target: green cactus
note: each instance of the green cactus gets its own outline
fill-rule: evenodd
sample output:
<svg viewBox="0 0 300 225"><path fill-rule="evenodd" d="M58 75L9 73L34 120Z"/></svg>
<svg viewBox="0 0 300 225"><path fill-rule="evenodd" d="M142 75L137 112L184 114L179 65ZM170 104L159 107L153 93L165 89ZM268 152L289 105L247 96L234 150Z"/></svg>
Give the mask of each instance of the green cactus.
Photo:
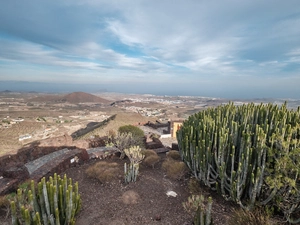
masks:
<svg viewBox="0 0 300 225"><path fill-rule="evenodd" d="M133 146L128 149L125 149L124 151L127 156L130 160L130 164L128 166L125 162L124 167L124 169L125 183L134 182L136 182L139 170L139 164L141 163L145 156L142 152L142 149L138 146Z"/></svg>
<svg viewBox="0 0 300 225"><path fill-rule="evenodd" d="M54 174L54 178L50 177L48 182L44 177L37 185L37 193L35 190L35 185L34 181L31 181L30 190L26 191L18 189L16 200L17 204L13 201L11 201L12 223L14 225L22 224L35 225L47 224L54 225L75 224L75 216L78 212L81 206L81 199L78 190L78 183L72 184L72 179L69 179L69 183L65 174L63 179L56 174ZM64 186L68 188L63 189Z"/></svg>
<svg viewBox="0 0 300 225"><path fill-rule="evenodd" d="M226 105L207 109L189 117L177 133L177 137L181 156L196 178L200 180L206 185L222 194L227 200L233 200L245 208L250 209L254 207L256 203L264 205L269 204L275 204L285 215L290 222L295 221L300 223L300 219L291 219L300 209L299 203L300 197L300 185L298 164L300 160L300 107L296 110L288 110L285 103L280 107L270 104L263 104L257 105L253 103L236 107L232 102Z"/></svg>

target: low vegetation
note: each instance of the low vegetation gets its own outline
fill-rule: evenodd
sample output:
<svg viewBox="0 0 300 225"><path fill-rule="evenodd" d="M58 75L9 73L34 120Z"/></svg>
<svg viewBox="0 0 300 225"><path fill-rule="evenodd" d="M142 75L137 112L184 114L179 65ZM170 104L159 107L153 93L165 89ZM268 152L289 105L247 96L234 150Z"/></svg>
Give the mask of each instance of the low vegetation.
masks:
<svg viewBox="0 0 300 225"><path fill-rule="evenodd" d="M142 131L139 127L131 125L125 125L120 127L119 126L118 132L121 133L131 133L133 137L138 138L144 138L144 134L143 129Z"/></svg>
<svg viewBox="0 0 300 225"><path fill-rule="evenodd" d="M120 151L121 155L120 154L120 159L124 159L125 155L125 149L128 149L134 146L138 146L139 148L144 149L145 146L144 141L144 132L139 128L131 125L127 125L125 126L121 126L118 131L119 132L115 132L111 130L108 133L108 140L106 144L108 146L114 146Z"/></svg>
<svg viewBox="0 0 300 225"><path fill-rule="evenodd" d="M154 150L150 150L150 149L148 150L143 150L142 152L145 156L144 160L142 162L143 165L154 168L156 164L160 161L161 157L159 156L158 155Z"/></svg>
<svg viewBox="0 0 300 225"><path fill-rule="evenodd" d="M251 225L269 225L273 224L270 221L270 215L265 210L257 208L254 210L248 210L240 208L238 209L236 209L231 216L231 217L228 222L228 225L246 225L244 224Z"/></svg>
<svg viewBox="0 0 300 225"><path fill-rule="evenodd" d="M145 158L143 161L143 165L147 165L146 166L154 168L156 164L160 161L160 156L156 155L150 155L146 157Z"/></svg>
<svg viewBox="0 0 300 225"><path fill-rule="evenodd" d="M92 165L85 171L88 177L96 179L102 183L104 184L108 182L110 182L118 177L121 173L120 169L118 168L118 164L116 163L112 163L105 161L99 161Z"/></svg>
<svg viewBox="0 0 300 225"><path fill-rule="evenodd" d="M180 157L179 151L173 150L171 150L166 153L167 158L169 158L175 160L181 160L181 155Z"/></svg>
<svg viewBox="0 0 300 225"><path fill-rule="evenodd" d="M186 166L184 162L175 160L168 158L170 159L166 159L162 164L162 168L166 171L167 178L168 177L175 180L179 180L183 178L188 172L188 168Z"/></svg>

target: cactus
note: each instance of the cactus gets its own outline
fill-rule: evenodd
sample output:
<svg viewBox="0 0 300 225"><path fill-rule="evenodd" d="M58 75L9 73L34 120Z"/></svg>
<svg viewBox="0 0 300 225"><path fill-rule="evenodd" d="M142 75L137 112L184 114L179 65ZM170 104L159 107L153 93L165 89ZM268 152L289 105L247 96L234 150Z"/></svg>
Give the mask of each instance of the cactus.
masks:
<svg viewBox="0 0 300 225"><path fill-rule="evenodd" d="M68 183L66 175L62 178L56 174L54 174L54 178L50 177L48 182L44 177L37 185L37 191L36 193L34 181L31 181L30 190L26 191L18 189L16 201L11 201L12 221L12 225L23 224L34 225L47 224L54 225L75 224L75 216L78 212L81 206L81 200L80 195L78 192L78 183L73 184L70 178Z"/></svg>
<svg viewBox="0 0 300 225"><path fill-rule="evenodd" d="M284 103L280 108L276 105L268 104L255 105L254 103L237 107L230 103L226 105L202 111L189 117L177 133L177 138L181 157L192 172L194 176L212 189L217 191L227 199L235 201L244 208L249 209L253 208L256 203L263 205L274 204L284 213L289 221L300 222L300 219L292 219L292 215L299 211L300 187L299 174L300 170L297 165L300 160L300 107L295 111L287 109Z"/></svg>
<svg viewBox="0 0 300 225"><path fill-rule="evenodd" d="M130 164L127 166L126 162L124 165L124 169L125 183L134 182L136 182L139 170L139 164L141 163L145 156L142 152L141 148L138 146L133 146L128 149L125 149L124 151L127 156L130 160Z"/></svg>
<svg viewBox="0 0 300 225"><path fill-rule="evenodd" d="M212 204L212 198L210 197L208 198L207 205L205 205L204 198L204 196L202 195L193 195L189 197L187 201L183 203L183 206L186 211L194 216L194 219L193 224L198 225L212 225L213 223L211 216Z"/></svg>

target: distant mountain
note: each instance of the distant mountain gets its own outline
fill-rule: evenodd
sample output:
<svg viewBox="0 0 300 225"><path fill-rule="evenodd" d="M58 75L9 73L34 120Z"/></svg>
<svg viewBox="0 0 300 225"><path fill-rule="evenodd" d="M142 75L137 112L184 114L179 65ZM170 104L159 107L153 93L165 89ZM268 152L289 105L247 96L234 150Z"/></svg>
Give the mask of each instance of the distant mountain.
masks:
<svg viewBox="0 0 300 225"><path fill-rule="evenodd" d="M8 90L3 90L5 91L1 91L1 93L12 93L12 91Z"/></svg>
<svg viewBox="0 0 300 225"><path fill-rule="evenodd" d="M100 97L88 93L82 92L74 92L69 94L68 94L63 97L63 101L64 100L67 102L76 104L77 103L109 103L109 101Z"/></svg>
<svg viewBox="0 0 300 225"><path fill-rule="evenodd" d="M82 92L75 92L65 95L44 95L33 98L28 101L33 102L67 102L75 104L82 103L101 103L105 104L111 102L107 100L102 98L88 93Z"/></svg>

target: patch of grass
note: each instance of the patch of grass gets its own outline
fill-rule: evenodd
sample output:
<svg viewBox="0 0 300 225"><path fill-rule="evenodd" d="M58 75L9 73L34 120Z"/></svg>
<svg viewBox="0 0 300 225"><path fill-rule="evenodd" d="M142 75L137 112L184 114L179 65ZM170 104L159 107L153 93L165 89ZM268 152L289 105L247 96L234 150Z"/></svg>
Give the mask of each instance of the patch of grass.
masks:
<svg viewBox="0 0 300 225"><path fill-rule="evenodd" d="M180 157L179 151L175 150L170 150L170 151L166 153L166 156L169 158L176 160L181 160L181 155Z"/></svg>
<svg viewBox="0 0 300 225"><path fill-rule="evenodd" d="M269 214L262 209L258 208L257 208L252 211L247 210L240 208L234 211L231 217L228 222L229 225L246 225L244 224L251 225L271 225L270 218Z"/></svg>
<svg viewBox="0 0 300 225"><path fill-rule="evenodd" d="M99 162L98 162L86 169L86 171L85 171L88 177L97 179L98 180L102 183L110 182L111 181L116 178L120 175L120 170L117 163L110 163L105 161L101 161Z"/></svg>
<svg viewBox="0 0 300 225"><path fill-rule="evenodd" d="M184 162L180 161L173 160L173 159L168 158L163 162L162 167L165 170L168 177L175 180L179 180L183 178L188 172L188 170Z"/></svg>

